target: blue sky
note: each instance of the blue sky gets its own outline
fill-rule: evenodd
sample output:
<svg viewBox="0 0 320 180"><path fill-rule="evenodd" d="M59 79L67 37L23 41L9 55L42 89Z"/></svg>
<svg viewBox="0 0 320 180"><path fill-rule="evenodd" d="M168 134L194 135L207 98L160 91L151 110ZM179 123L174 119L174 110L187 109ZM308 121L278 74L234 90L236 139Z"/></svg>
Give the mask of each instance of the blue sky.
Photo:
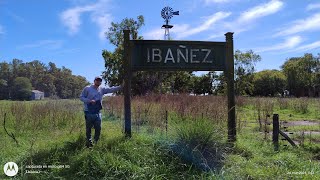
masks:
<svg viewBox="0 0 320 180"><path fill-rule="evenodd" d="M251 49L262 56L262 61L257 64L257 70L270 69L278 69L288 57L301 56L305 53L312 53L316 56L320 51L320 0L165 0L158 1L144 0L49 0L0 0L0 61L11 61L14 57L26 61L39 60L45 63L52 61L59 67L64 66L72 70L74 74L84 76L90 81L104 70L104 63L101 53L103 49L113 50L114 48L107 40L104 35L112 21L119 22L126 17L136 18L139 14L145 16L145 26L140 30L145 39L163 39L164 31L161 27L164 22L160 15L162 7L169 6L180 11L180 15L173 17L170 24L175 25L170 32L173 39L182 40L225 41L224 33L229 32L234 32L234 49L245 51Z"/></svg>

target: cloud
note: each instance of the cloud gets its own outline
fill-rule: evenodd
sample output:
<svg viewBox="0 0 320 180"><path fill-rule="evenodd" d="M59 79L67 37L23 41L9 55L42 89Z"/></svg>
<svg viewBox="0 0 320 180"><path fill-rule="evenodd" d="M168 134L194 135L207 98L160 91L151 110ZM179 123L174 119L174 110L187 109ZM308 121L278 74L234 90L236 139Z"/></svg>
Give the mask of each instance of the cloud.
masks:
<svg viewBox="0 0 320 180"><path fill-rule="evenodd" d="M300 51L308 51L320 48L320 41L316 41L312 43L306 45L300 46L292 50L288 51L289 52L293 52L298 51L302 52Z"/></svg>
<svg viewBox="0 0 320 180"><path fill-rule="evenodd" d="M144 33L142 33L142 34L145 40L146 39L150 39L159 40L163 40L164 38L164 30L160 28L155 28L151 30Z"/></svg>
<svg viewBox="0 0 320 180"><path fill-rule="evenodd" d="M105 39L104 33L108 28L110 25L112 18L111 14L109 13L108 12L108 5L110 5L110 0L100 0L93 4L82 5L71 8L64 11L60 14L60 18L62 22L68 29L70 34L72 35L77 33L78 32L82 22L81 19L81 15L85 13L86 13L90 14L91 18L90 20L97 25L99 29L99 33L98 35L100 39Z"/></svg>
<svg viewBox="0 0 320 180"><path fill-rule="evenodd" d="M25 19L22 17L16 14L9 10L6 10L7 15L9 16L16 21L21 23L25 23Z"/></svg>
<svg viewBox="0 0 320 180"><path fill-rule="evenodd" d="M190 28L189 30L185 30L176 35L178 39L179 39L187 37L207 30L211 28L213 24L214 24L220 21L221 20L226 18L230 16L232 14L229 12L218 12L208 17L206 17L204 22L195 28Z"/></svg>
<svg viewBox="0 0 320 180"><path fill-rule="evenodd" d="M273 46L257 48L255 50L257 53L261 52L272 51L278 51L283 50L290 49L294 48L302 42L302 38L299 36L292 36L294 37L287 38L284 42L277 44Z"/></svg>
<svg viewBox="0 0 320 180"><path fill-rule="evenodd" d="M196 28L192 28L190 24L179 24L175 25L173 29L170 30L170 34L175 38L173 39L180 39L188 37L194 35L212 28L213 25L223 19L226 18L232 14L229 12L218 12L210 16L203 18L205 19L202 24L198 25ZM143 34L146 39L163 39L164 37L164 29L157 28Z"/></svg>
<svg viewBox="0 0 320 180"><path fill-rule="evenodd" d="M96 15L93 15L92 17L92 21L96 23L99 27L100 31L99 32L99 38L102 40L106 38L105 33L109 26L110 26L112 18L110 14L100 14Z"/></svg>
<svg viewBox="0 0 320 180"><path fill-rule="evenodd" d="M95 8L95 6L93 5L89 5L87 6L81 7L77 7L69 9L63 12L60 16L61 20L62 20L63 24L69 28L69 32L70 34L74 34L78 32L79 28L79 27L81 24L81 22L80 17L82 13L87 12L93 11Z"/></svg>
<svg viewBox="0 0 320 180"><path fill-rule="evenodd" d="M308 11L316 9L320 9L320 3L316 3L312 4L309 4L306 8L307 12Z"/></svg>
<svg viewBox="0 0 320 180"><path fill-rule="evenodd" d="M272 0L272 1L254 7L245 12L242 13L237 21L240 23L245 22L250 22L256 19L269 15L273 14L277 12L282 8L284 3L280 1L276 0Z"/></svg>
<svg viewBox="0 0 320 180"><path fill-rule="evenodd" d="M301 19L294 22L289 26L284 28L277 33L276 34L275 36L284 36L307 31L311 31L320 30L320 13L318 13L304 19Z"/></svg>
<svg viewBox="0 0 320 180"><path fill-rule="evenodd" d="M151 30L144 33L143 34L144 39L150 39L159 40L163 40L164 38L164 34L165 30L161 28L155 28ZM190 25L186 24L176 24L173 29L170 29L170 34L172 38L173 35L176 40L176 35L186 31L190 28Z"/></svg>
<svg viewBox="0 0 320 180"><path fill-rule="evenodd" d="M224 34L229 31L232 31L238 34L242 32L246 31L250 29L254 26L254 22L261 18L265 17L266 16L271 15L281 10L283 6L283 2L276 0L269 1L271 2L261 4L248 9L244 12L240 13L239 17L232 21L221 23L223 24L219 26L222 28L216 30L216 32L208 37L208 39L213 39L219 37L223 37Z"/></svg>
<svg viewBox="0 0 320 180"><path fill-rule="evenodd" d="M22 49L37 48L45 48L50 50L54 50L59 49L62 47L63 43L63 41L61 40L39 40L41 41L37 41L33 43L22 45L17 47L18 49Z"/></svg>

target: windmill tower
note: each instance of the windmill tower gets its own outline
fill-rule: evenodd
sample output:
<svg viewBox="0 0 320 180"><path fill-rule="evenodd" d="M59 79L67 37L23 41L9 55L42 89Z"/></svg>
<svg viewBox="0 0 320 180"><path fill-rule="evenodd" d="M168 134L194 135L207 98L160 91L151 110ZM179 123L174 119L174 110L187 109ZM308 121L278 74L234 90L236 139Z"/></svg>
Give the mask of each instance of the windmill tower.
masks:
<svg viewBox="0 0 320 180"><path fill-rule="evenodd" d="M174 15L179 15L179 11L173 11L173 9L171 7L167 6L168 7L164 7L161 11L161 16L164 20L165 18L165 23L167 23L162 26L162 29L165 29L164 40L170 40L170 35L169 31L173 26L174 25L169 25L169 21L173 16Z"/></svg>

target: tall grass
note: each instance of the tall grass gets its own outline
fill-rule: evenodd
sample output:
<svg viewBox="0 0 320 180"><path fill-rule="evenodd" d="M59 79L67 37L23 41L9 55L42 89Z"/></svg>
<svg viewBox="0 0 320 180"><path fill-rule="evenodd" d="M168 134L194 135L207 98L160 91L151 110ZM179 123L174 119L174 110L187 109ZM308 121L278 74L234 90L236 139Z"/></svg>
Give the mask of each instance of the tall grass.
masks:
<svg viewBox="0 0 320 180"><path fill-rule="evenodd" d="M74 130L79 129L80 120L83 119L82 106L79 101L61 100L48 100L50 101L26 102L9 102L6 104L0 104L0 109L2 109L0 112L1 118L7 113L7 119L6 121L9 129L12 129L16 134L27 132L31 132L47 130L54 130L64 128L70 128L70 132Z"/></svg>
<svg viewBox="0 0 320 180"><path fill-rule="evenodd" d="M103 128L100 142L91 150L85 149L84 122L82 103L78 100L41 101L33 102L18 102L0 101L0 117L7 113L6 127L9 131L14 133L20 143L18 147L4 132L0 132L1 148L7 150L0 157L0 162L6 162L13 159L22 164L69 164L71 168L57 169L52 169L40 174L28 174L24 179L52 179L56 178L65 179L211 179L284 179L301 178L288 173L302 171L319 173L319 155L317 146L305 142L305 147L296 150L289 147L280 148L280 152L274 152L270 139L264 138L252 128L244 128L238 135L235 146L228 146L227 141L227 110L226 97L216 96L161 95L152 95L132 98L132 113L133 135L132 139L125 139L123 133L123 96L107 97L103 102ZM237 97L237 120L245 118L242 114L251 119L250 113L255 112L253 120L260 119L261 129L266 131L266 124L274 112L297 112L292 104L300 102L301 99L290 99L284 100L268 98L251 98ZM318 112L313 109L317 101L312 101L312 106L310 99L303 99L309 103L307 107L308 112ZM302 178L318 178L320 174L302 176ZM161 132L168 130L165 136Z"/></svg>
<svg viewBox="0 0 320 180"><path fill-rule="evenodd" d="M132 116L132 121L134 125L150 125L150 127L164 129L166 122L166 114L177 116L182 119L185 120L190 118L194 120L201 118L212 119L210 120L216 121L225 122L227 118L227 110L226 97L216 96L201 96L179 95L151 95L149 96L134 97L132 100L132 110L131 108ZM104 104L104 109L106 109L106 113L111 114L116 117L122 119L124 110L123 103L123 96L116 96L114 97L107 97Z"/></svg>
<svg viewBox="0 0 320 180"><path fill-rule="evenodd" d="M305 114L308 113L308 107L310 102L309 101L307 98L298 98L300 99L295 99L294 102L293 100L291 105L293 109L294 110L299 113Z"/></svg>

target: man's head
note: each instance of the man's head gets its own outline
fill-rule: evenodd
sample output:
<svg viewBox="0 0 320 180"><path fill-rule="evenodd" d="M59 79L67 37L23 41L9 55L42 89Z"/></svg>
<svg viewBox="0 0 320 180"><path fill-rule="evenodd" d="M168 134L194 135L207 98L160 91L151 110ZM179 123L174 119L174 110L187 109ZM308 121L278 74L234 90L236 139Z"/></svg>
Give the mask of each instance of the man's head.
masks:
<svg viewBox="0 0 320 180"><path fill-rule="evenodd" d="M98 87L100 86L102 82L102 78L98 76L96 77L95 77L94 81L94 85Z"/></svg>

